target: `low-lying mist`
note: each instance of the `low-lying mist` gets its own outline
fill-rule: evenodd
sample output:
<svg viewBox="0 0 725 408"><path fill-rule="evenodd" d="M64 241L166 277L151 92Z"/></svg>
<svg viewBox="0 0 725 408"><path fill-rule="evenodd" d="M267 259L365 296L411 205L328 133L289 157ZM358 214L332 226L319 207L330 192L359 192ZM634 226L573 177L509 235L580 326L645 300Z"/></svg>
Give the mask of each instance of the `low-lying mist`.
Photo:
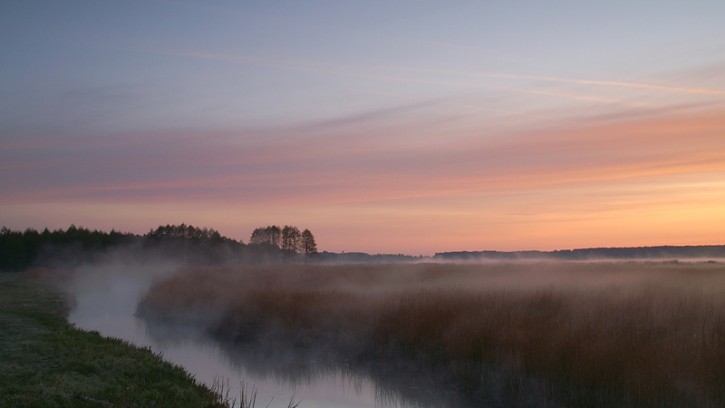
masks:
<svg viewBox="0 0 725 408"><path fill-rule="evenodd" d="M290 350L301 350L344 366L356 366L382 378L387 371L413 372L452 390L471 405L510 406L720 406L725 400L725 267L719 263L649 262L493 262L474 264L275 265L228 268L187 268L164 279L157 278L138 304L137 314L148 321L197 328L237 347L281 359Z"/></svg>

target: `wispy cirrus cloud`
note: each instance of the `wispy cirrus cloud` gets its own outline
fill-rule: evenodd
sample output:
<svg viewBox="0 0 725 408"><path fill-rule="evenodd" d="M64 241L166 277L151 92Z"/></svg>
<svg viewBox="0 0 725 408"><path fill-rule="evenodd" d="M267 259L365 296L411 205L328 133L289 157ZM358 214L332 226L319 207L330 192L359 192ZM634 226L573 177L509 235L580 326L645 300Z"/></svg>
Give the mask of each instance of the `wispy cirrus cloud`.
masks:
<svg viewBox="0 0 725 408"><path fill-rule="evenodd" d="M579 102L596 105L644 110L661 108L679 96L687 97L691 101L725 103L725 89L712 86L695 86L669 81L635 81L541 75L525 73L499 72L479 70L444 69L419 66L344 64L334 62L216 52L163 51L162 53L179 57L229 62L250 66L271 67L362 80L389 83L393 88L402 84L413 84L449 88L451 94L474 90L491 93L518 95L522 98L515 110L512 106L479 105L480 109L495 112L503 112L535 118L537 114L527 107L531 102L523 97L532 95L555 98L562 101ZM680 78L697 79L698 66L682 71Z"/></svg>
<svg viewBox="0 0 725 408"><path fill-rule="evenodd" d="M106 140L94 139L87 142L74 138L65 154L45 155L46 145L27 145L24 151L6 152L3 156L4 175L0 177L6 201L24 201L102 197L135 199L155 196L161 199L242 200L284 203L293 200L316 203L398 200L544 188L557 185L581 185L629 181L640 178L725 171L725 114L717 110L706 113L685 111L671 117L657 116L584 124L574 122L568 126L514 131L495 137L459 137L450 133L448 141L434 137L435 143L415 143L431 132L443 132L448 126L439 128L418 122L417 117L400 119L383 128L378 127L378 120L422 108L427 105L409 105L272 130L273 138L268 138L264 130L230 132L131 134Z"/></svg>
<svg viewBox="0 0 725 408"><path fill-rule="evenodd" d="M589 85L606 87L640 89L651 90L672 93L678 93L702 95L725 96L725 89L700 87L695 87L665 84L661 84L644 82L631 82L590 79L570 78L546 76L511 74L503 73L481 72L470 72L465 75L493 78L512 79L542 82L547 82L582 85Z"/></svg>

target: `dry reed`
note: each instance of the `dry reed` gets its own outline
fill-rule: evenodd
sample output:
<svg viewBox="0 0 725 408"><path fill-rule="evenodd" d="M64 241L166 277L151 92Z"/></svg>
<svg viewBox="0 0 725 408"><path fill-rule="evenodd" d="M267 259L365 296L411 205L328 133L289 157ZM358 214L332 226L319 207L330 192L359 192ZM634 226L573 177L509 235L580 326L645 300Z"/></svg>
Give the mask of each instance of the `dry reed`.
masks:
<svg viewBox="0 0 725 408"><path fill-rule="evenodd" d="M239 341L282 340L298 347L325 346L361 363L365 360L394 358L412 361L431 369L447 371L461 392L473 399L483 392L482 370L497 370L519 379L536 378L546 381L546 399L570 406L720 406L725 400L725 271L722 264L650 263L597 263L504 263L469 265L440 264L300 266L260 267L241 270L223 269L194 269L155 285L139 305L139 313L147 317L199 325L222 337ZM528 391L519 386L517 399L522 406Z"/></svg>

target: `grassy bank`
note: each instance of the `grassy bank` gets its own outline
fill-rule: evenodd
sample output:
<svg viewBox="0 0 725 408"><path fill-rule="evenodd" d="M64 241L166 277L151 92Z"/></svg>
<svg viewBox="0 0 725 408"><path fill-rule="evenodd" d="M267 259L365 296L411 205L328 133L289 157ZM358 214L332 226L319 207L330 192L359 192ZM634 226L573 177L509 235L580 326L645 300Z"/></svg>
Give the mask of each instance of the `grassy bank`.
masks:
<svg viewBox="0 0 725 408"><path fill-rule="evenodd" d="M504 263L473 265L384 265L288 266L242 269L192 270L154 286L138 308L144 316L201 325L220 336L237 341L296 347L326 347L363 366L367 361L412 362L454 385L475 404L488 406L653 407L717 407L725 402L725 267L714 263Z"/></svg>
<svg viewBox="0 0 725 408"><path fill-rule="evenodd" d="M0 385L0 406L5 407L220 407L227 407L215 392L197 382L180 367L164 361L150 350L136 347L120 340L104 338L97 333L77 330L64 319L68 309L67 299L50 287L20 274L0 274Z"/></svg>

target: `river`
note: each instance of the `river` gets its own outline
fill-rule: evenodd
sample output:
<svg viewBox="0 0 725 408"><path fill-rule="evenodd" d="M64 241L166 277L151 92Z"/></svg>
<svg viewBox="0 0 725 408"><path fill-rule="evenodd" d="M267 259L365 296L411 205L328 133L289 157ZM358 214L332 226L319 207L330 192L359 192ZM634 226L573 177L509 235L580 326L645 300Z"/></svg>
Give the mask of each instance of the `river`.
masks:
<svg viewBox="0 0 725 408"><path fill-rule="evenodd" d="M254 389L257 394L257 407L286 408L291 400L299 403L299 408L437 408L450 406L451 394L437 389L433 384L416 380L407 375L380 376L380 371L395 372L389 368L372 373L370 367L363 369L329 362L312 355L301 355L293 350L251 350L239 345L224 344L206 335L181 328L152 326L134 315L139 296L149 287L151 279L129 279L126 267L119 267L77 274L74 282L66 288L74 298L75 303L68 320L80 329L100 332L103 336L120 338L138 346L148 347L156 353L161 353L164 359L183 367L199 381L210 386L222 382L229 397L238 401L242 386L248 392Z"/></svg>

